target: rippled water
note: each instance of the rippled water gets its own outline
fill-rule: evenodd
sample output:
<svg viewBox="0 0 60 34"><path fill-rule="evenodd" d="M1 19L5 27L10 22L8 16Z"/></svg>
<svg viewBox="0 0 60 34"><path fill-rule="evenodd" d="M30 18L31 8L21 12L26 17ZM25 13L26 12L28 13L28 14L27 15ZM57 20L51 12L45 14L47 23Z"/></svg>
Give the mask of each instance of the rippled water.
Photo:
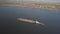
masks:
<svg viewBox="0 0 60 34"><path fill-rule="evenodd" d="M9 33L14 34L12 33L17 34L58 34L59 33L60 34L60 10L46 10L33 8L27 8L15 7L11 6L13 7L7 7L1 6L0 9L0 24L1 22L0 27L0 31L4 33L5 31L5 33ZM37 20L47 25L44 26L35 24L25 23L21 22L16 20L16 18L20 18L21 17L26 18L34 20Z"/></svg>

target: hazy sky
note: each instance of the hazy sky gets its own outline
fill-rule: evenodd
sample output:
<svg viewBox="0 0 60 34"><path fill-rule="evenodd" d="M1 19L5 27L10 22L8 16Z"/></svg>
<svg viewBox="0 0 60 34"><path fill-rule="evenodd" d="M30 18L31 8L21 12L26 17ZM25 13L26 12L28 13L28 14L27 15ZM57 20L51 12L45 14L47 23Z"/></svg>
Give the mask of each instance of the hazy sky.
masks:
<svg viewBox="0 0 60 34"><path fill-rule="evenodd" d="M60 2L60 0L0 0L0 2L6 2L10 1L8 2L13 1L11 2L16 1L33 1L38 2L42 1L47 2Z"/></svg>

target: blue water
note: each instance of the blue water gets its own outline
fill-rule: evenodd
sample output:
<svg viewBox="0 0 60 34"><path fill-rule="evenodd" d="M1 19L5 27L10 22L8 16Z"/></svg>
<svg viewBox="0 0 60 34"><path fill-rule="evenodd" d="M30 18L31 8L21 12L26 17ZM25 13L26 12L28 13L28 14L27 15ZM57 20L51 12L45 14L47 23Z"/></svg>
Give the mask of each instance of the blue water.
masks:
<svg viewBox="0 0 60 34"><path fill-rule="evenodd" d="M5 34L6 33L11 34L9 33L14 34L60 34L60 10L46 10L33 8L29 8L15 7L11 6L13 7L7 7L1 6L0 9L0 31L4 33ZM37 20L45 24L45 26L35 24L25 23L21 22L17 20L16 19L16 18L20 18L20 17L34 20Z"/></svg>

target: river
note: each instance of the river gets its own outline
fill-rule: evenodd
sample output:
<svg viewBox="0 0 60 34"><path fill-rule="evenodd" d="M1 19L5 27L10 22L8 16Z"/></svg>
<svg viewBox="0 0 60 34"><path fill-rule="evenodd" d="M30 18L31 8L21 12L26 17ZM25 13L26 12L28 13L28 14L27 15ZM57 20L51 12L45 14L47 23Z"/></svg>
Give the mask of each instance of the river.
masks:
<svg viewBox="0 0 60 34"><path fill-rule="evenodd" d="M5 34L5 33L8 34L60 34L60 10L46 10L35 8L26 8L18 7L10 6L12 7L4 6L0 6L0 24L1 22L0 27L0 31L4 33ZM40 25L36 24L24 23L17 20L15 19L18 18L25 18L35 20L37 20L45 24L45 26Z"/></svg>

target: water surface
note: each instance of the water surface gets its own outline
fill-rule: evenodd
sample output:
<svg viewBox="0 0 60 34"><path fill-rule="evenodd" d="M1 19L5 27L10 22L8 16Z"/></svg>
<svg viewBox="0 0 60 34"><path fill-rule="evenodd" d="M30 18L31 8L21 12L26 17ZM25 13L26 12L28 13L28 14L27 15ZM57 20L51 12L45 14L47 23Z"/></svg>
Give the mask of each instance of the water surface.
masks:
<svg viewBox="0 0 60 34"><path fill-rule="evenodd" d="M11 6L13 7L7 7L1 6L0 9L0 24L1 22L0 27L0 31L4 33L5 31L5 33L9 33L14 34L12 33L17 34L60 34L60 10L46 10L33 8L29 8L15 7ZM16 18L20 18L21 17L30 19L35 20L37 20L47 25L46 26L46 27L39 25L27 23L24 23L16 20Z"/></svg>

